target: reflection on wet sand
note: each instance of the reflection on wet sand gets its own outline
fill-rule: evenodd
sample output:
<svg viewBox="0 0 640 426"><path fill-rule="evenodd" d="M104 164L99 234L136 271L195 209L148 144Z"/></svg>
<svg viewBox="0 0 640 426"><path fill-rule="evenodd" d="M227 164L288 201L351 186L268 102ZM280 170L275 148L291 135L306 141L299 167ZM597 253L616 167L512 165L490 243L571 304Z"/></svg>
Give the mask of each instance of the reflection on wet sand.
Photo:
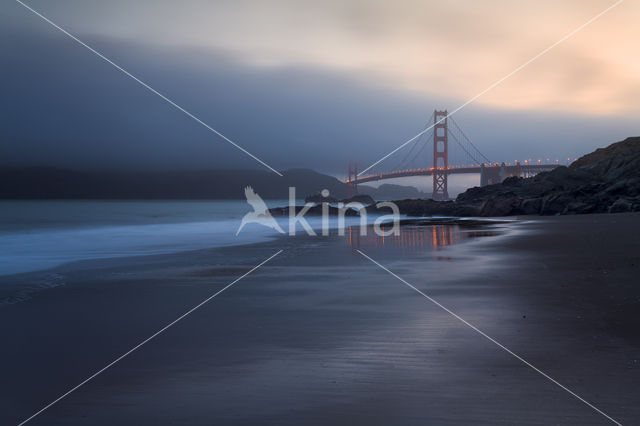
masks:
<svg viewBox="0 0 640 426"><path fill-rule="evenodd" d="M430 226L404 226L400 227L400 235L395 235L385 236L377 235L372 229L365 235L360 235L360 231L358 227L354 226L347 229L347 238L349 245L355 248L387 248L400 249L404 252L413 252L431 248L436 250L451 245L456 244L468 239L486 236L494 236L499 233L494 230L469 229L462 228L458 225L434 225Z"/></svg>

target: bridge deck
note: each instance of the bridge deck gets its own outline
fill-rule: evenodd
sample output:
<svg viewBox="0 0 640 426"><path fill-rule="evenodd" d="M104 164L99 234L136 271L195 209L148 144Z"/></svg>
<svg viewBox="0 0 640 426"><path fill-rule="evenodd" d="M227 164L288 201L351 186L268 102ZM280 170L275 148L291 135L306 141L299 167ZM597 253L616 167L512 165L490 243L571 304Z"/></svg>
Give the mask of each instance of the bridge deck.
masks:
<svg viewBox="0 0 640 426"><path fill-rule="evenodd" d="M377 174L368 175L357 178L357 183L363 183L388 179L416 176L432 176L435 168L424 168L422 169L415 169L399 170ZM561 165L555 164L548 164L524 165L499 166L493 166L485 167L485 169L500 168L502 167L507 174L533 174L553 170ZM450 167L443 170L447 174L470 174L475 173L480 174L482 170L482 166L471 166L469 167ZM348 184L356 179L347 179Z"/></svg>

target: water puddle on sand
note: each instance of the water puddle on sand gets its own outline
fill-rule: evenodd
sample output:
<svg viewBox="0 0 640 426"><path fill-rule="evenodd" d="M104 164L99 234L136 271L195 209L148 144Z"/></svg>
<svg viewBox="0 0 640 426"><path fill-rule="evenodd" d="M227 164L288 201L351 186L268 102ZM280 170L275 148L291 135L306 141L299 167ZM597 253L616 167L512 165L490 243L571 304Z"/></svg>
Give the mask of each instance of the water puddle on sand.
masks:
<svg viewBox="0 0 640 426"><path fill-rule="evenodd" d="M471 239L501 235L499 230L490 227L472 228L456 225L409 225L401 226L399 235L382 236L375 233L370 227L366 235L360 235L359 227L349 227L345 232L345 242L353 248L371 251L395 251L406 254L430 250L439 250L452 245L458 244Z"/></svg>

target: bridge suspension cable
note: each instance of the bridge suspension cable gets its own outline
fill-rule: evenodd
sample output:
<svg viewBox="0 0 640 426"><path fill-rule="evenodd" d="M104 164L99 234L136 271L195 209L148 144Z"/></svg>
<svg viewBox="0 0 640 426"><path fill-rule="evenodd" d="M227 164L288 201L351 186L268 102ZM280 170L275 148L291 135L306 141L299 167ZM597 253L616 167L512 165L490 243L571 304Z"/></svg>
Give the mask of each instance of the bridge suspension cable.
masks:
<svg viewBox="0 0 640 426"><path fill-rule="evenodd" d="M479 164L483 162L477 159L460 141L453 132L449 129L449 136L451 136L459 147L467 154L469 160L473 161L474 163L475 164Z"/></svg>
<svg viewBox="0 0 640 426"><path fill-rule="evenodd" d="M423 135L421 135L416 142L417 143L412 144L411 148L403 158L392 170L398 170L406 168L411 161L413 161L418 154L418 152L417 151L414 155L414 151L420 142L420 138L421 139Z"/></svg>
<svg viewBox="0 0 640 426"><path fill-rule="evenodd" d="M433 129L432 130L422 133L401 161L393 168L390 170L401 170L408 167L410 163L416 159L422 152L428 144L431 139ZM425 130L431 121L433 121L433 112L425 125ZM414 151L418 145L421 145L420 149L414 154Z"/></svg>
<svg viewBox="0 0 640 426"><path fill-rule="evenodd" d="M486 163L491 164L491 161L474 145L457 123L452 117L448 117L449 121L454 124L454 126L459 132L467 143L473 148L476 153L486 161ZM468 153L471 157L475 159L476 157ZM481 163L481 161L476 161L477 163Z"/></svg>

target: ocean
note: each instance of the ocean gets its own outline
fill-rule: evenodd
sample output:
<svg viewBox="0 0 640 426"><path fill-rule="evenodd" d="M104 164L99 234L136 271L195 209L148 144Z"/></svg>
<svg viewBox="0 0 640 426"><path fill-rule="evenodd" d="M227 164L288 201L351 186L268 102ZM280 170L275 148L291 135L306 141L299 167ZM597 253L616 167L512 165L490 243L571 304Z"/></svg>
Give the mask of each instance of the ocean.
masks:
<svg viewBox="0 0 640 426"><path fill-rule="evenodd" d="M95 201L0 201L0 276L48 269L71 261L161 254L208 248L264 242L279 235L277 231L255 224L249 224L236 236L243 215L252 210L244 200L171 201ZM318 217L310 217L306 219L315 230L320 229L322 220ZM289 200L265 200L269 207L286 206ZM346 218L346 224L358 224L358 218ZM286 218L279 218L282 229L287 230ZM330 226L335 228L338 224L332 219ZM297 232L305 232L299 226Z"/></svg>

